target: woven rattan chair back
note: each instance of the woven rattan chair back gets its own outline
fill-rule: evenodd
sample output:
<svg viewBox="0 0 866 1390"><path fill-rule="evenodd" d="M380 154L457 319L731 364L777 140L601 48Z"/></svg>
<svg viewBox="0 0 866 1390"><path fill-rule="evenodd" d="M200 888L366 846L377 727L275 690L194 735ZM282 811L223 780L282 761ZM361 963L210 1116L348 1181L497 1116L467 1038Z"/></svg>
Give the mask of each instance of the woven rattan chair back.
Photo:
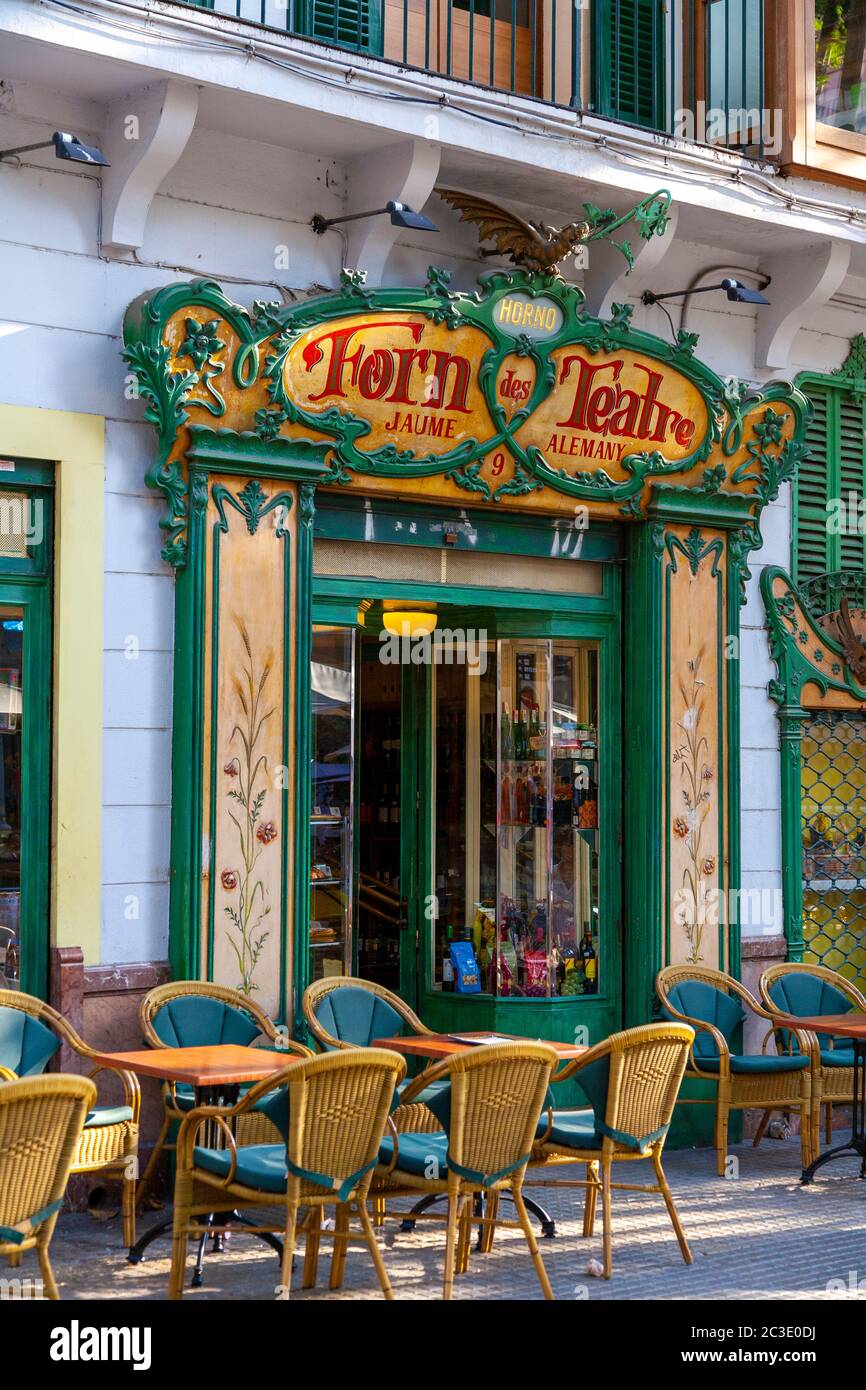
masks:
<svg viewBox="0 0 866 1390"><path fill-rule="evenodd" d="M143 1036L148 1045L157 1048L168 1046L154 1029L154 1020L161 1009L174 1000L199 996L215 1000L246 1013L257 1026L262 1035L272 1040L277 1036L274 1023L257 1004L247 996L229 988L209 982L184 980L171 982L153 989L141 1000L139 1007L139 1025Z"/></svg>
<svg viewBox="0 0 866 1390"><path fill-rule="evenodd" d="M406 1064L403 1058L384 1049L368 1049L328 1053L297 1064L287 1073L289 1188L290 1197L293 1185L300 1184L300 1195L322 1197L322 1186L305 1181L298 1173L307 1172L326 1174L340 1183L367 1168L358 1185L362 1193L368 1188L393 1099L395 1086L405 1077Z"/></svg>
<svg viewBox="0 0 866 1390"><path fill-rule="evenodd" d="M694 1035L693 1029L685 1024L659 1023L642 1026L615 1034L605 1044L609 1049L609 1068L605 1124L611 1132L645 1136L665 1129L670 1123Z"/></svg>
<svg viewBox="0 0 866 1390"><path fill-rule="evenodd" d="M359 1044L343 1040L330 1033L324 1026L318 1015L322 1002L336 991L348 988L364 991L387 1005L398 1014L408 1029L417 1033L427 1032L422 1022L409 1006L393 992L371 981L349 976L340 976L321 979L310 984L305 991L302 1000L302 1009L307 1026L318 1044L329 1049L345 1049Z"/></svg>
<svg viewBox="0 0 866 1390"><path fill-rule="evenodd" d="M96 1096L96 1086L86 1078L72 1075L54 1074L4 1083L0 1088L0 1227L15 1227L62 1198L86 1115ZM10 1249L0 1237L0 1251L8 1254Z"/></svg>
<svg viewBox="0 0 866 1390"><path fill-rule="evenodd" d="M866 998L853 982L828 967L816 963L794 962L783 962L768 967L763 971L759 981L759 989L762 1000L771 1012L783 1012L772 995L772 987L775 982L788 976L807 975L824 982L843 994L856 1011L866 1012Z"/></svg>
<svg viewBox="0 0 866 1390"><path fill-rule="evenodd" d="M78 1035L65 1018L41 999L17 990L0 990L0 1008L10 1008L18 1010L41 1022L57 1034L62 1041L80 1043Z"/></svg>
<svg viewBox="0 0 866 1390"><path fill-rule="evenodd" d="M680 1012L670 1001L670 993L678 984L693 981L704 983L742 1002L748 1009L761 1014L763 1009L759 1002L743 984L724 972L708 967L692 964L685 965L672 965L661 969L656 976L656 992L662 1005L676 1015Z"/></svg>
<svg viewBox="0 0 866 1390"><path fill-rule="evenodd" d="M451 1082L451 1106L447 1124L449 1161L461 1169L487 1175L512 1172L517 1164L531 1153L535 1133L552 1072L558 1061L556 1053L542 1043L514 1042L478 1047L449 1059L447 1069Z"/></svg>

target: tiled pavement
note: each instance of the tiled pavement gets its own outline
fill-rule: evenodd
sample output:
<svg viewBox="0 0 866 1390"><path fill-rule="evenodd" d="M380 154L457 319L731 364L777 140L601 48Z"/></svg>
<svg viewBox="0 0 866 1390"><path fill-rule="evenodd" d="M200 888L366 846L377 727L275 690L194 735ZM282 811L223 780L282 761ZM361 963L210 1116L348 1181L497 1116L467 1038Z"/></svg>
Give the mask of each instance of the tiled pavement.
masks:
<svg viewBox="0 0 866 1390"><path fill-rule="evenodd" d="M660 1197L626 1193L614 1193L614 1272L609 1283L586 1273L589 1259L600 1259L600 1221L591 1240L580 1237L580 1192L538 1191L557 1219L557 1237L541 1242L542 1253L558 1299L834 1299L866 1296L866 1182L857 1181L858 1161L844 1158L825 1168L812 1188L799 1186L799 1143L766 1141L757 1152L747 1146L735 1149L741 1176L736 1180L716 1179L710 1151L667 1152L666 1169L695 1260L690 1268L683 1264ZM153 1244L149 1258L134 1268L125 1261L117 1218L101 1225L87 1214L65 1214L60 1220L51 1250L62 1298L164 1299L168 1274L168 1240ZM273 1299L278 1270L274 1254L253 1238L233 1235L230 1253L207 1255L204 1288L186 1293L187 1299ZM412 1235L400 1234L391 1220L384 1232L385 1258L398 1299L440 1298L444 1233L439 1223L419 1224ZM455 1297L486 1300L538 1298L540 1293L521 1235L511 1231L499 1233L492 1255L473 1254L468 1273L456 1282ZM328 1292L329 1243L323 1242L318 1290L300 1292L298 1268L292 1298L379 1298L370 1260L361 1247L350 1249L343 1292ZM641 1180L647 1164L628 1165L630 1180ZM29 1255L20 1270L21 1276L37 1273ZM143 1227L157 1218L146 1213Z"/></svg>

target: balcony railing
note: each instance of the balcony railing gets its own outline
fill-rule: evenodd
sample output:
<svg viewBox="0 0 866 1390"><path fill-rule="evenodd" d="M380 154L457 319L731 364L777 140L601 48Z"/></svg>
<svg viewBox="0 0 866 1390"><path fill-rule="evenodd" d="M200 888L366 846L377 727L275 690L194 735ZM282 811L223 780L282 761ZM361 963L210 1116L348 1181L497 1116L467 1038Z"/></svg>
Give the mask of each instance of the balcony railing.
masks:
<svg viewBox="0 0 866 1390"><path fill-rule="evenodd" d="M190 6L273 27L334 46L489 88L595 113L649 129L763 156L765 145L765 71L764 0L176 0Z"/></svg>

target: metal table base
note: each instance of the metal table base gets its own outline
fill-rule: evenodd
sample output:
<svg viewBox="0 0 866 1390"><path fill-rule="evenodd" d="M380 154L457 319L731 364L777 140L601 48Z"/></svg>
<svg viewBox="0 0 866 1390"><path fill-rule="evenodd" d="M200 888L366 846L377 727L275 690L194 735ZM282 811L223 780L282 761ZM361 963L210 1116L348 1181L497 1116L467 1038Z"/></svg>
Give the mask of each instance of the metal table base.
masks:
<svg viewBox="0 0 866 1390"><path fill-rule="evenodd" d="M834 1147L821 1154L801 1173L801 1184L807 1185L814 1181L816 1171L826 1163L836 1158L851 1154L859 1156L861 1160L859 1178L866 1178L866 1040L852 1038L854 1054L854 1071L852 1105L852 1131L850 1139L845 1143Z"/></svg>

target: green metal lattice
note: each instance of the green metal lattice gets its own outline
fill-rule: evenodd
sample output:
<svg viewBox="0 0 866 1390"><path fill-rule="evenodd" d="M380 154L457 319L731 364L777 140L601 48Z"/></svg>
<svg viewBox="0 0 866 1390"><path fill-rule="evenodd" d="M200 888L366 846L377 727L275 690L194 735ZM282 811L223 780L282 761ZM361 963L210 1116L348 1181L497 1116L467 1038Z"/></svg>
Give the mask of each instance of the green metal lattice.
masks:
<svg viewBox="0 0 866 1390"><path fill-rule="evenodd" d="M814 713L804 724L802 741L801 820L803 855L803 908L804 960L819 963L862 985L866 983L866 715L860 712L827 710Z"/></svg>

